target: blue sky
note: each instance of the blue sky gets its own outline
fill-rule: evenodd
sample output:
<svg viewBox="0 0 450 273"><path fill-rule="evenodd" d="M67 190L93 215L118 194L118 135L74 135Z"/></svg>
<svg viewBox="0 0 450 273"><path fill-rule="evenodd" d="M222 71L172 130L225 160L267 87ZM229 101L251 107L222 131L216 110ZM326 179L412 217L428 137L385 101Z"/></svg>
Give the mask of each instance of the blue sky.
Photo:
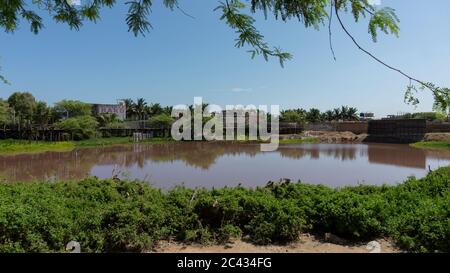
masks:
<svg viewBox="0 0 450 273"><path fill-rule="evenodd" d="M281 68L276 60L266 62L260 58L252 60L246 50L234 48L234 32L218 19L221 14L212 11L217 5L217 0L181 0L179 5L196 19L188 18L177 10L171 11L163 8L159 1L155 1L151 18L153 29L144 37L135 38L128 30L125 24L126 6L121 3L113 9L105 9L102 13L102 20L96 24L86 23L80 31L70 31L66 25L57 24L44 16L46 28L38 35L32 34L25 23L13 34L0 33L0 66L11 85L0 85L0 97L6 97L14 91L30 91L39 99L52 103L65 98L102 103L110 103L122 98L144 97L149 102L159 102L164 105L193 104L193 96L202 96L206 102L222 105L231 104L279 104L282 109L297 107L307 108L314 107L324 110L342 105L356 106L360 111L373 111L378 116L405 111L430 111L432 106L432 97L426 92L420 96L422 102L417 109L403 103L404 90L408 82L399 75L374 62L355 48L349 39L339 28L335 20L333 30L333 40L337 61L333 60L329 49L327 27L322 27L320 31L305 28L297 21L285 23L257 16L257 26L271 45L280 46L294 55L294 59ZM349 15L344 18L349 28L365 47L386 61L423 80L434 82L441 86L450 86L450 19L448 15L450 0L382 0L381 4L395 8L400 19L401 38L380 34L378 43L373 43L367 31L367 22L355 25Z"/></svg>

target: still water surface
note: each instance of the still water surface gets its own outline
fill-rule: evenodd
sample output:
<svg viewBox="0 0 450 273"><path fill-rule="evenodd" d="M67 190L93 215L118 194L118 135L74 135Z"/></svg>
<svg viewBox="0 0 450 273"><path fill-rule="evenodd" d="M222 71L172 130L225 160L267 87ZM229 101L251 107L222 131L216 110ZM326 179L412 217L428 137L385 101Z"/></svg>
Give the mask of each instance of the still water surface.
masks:
<svg viewBox="0 0 450 273"><path fill-rule="evenodd" d="M409 176L424 177L428 170L450 165L450 151L428 151L412 148L407 145L391 144L298 144L282 145L276 152L260 152L258 144L205 143L191 143L163 144L157 145L146 144L80 149L71 152L8 156L0 158L0 179L9 181L56 180L64 180L89 176L96 176L102 178L109 178L115 175L121 178L144 180L158 188L169 188L182 183L189 187L203 186L208 188L212 187L235 186L239 184L252 187L265 185L269 180L276 181L282 178L287 178L317 184L323 184L335 187L347 185L364 184L378 185L383 183L394 184L402 181Z"/></svg>

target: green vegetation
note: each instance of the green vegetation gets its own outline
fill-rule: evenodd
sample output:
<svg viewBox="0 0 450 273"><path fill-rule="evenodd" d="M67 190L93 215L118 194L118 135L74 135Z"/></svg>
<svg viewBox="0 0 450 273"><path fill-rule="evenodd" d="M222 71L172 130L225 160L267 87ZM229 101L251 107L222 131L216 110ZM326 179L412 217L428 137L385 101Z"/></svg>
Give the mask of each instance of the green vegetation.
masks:
<svg viewBox="0 0 450 273"><path fill-rule="evenodd" d="M37 101L31 93L25 92L15 92L6 100L0 99L0 129L7 133L7 130L18 132L14 137L29 140L39 140L43 138L38 130L64 130L65 134L62 136L64 140L85 140L99 136L106 137L110 137L112 132L107 129L125 129L129 126L118 118L116 114L112 113L101 113L94 116L92 110L92 105L84 102L73 100L63 100L58 102L53 106L48 106L45 102ZM170 126L173 121L171 116L172 107L162 107L158 103L148 105L144 98L138 98L136 102L130 99L125 100L129 120L148 120L147 125L158 127L163 127Z"/></svg>
<svg viewBox="0 0 450 273"><path fill-rule="evenodd" d="M0 155L25 154L29 153L50 152L50 151L57 152L63 152L72 150L76 148L98 147L102 146L123 145L134 143L131 137L104 137L102 138L92 138L75 141L55 142L38 141L16 140L10 139L4 140L0 140ZM279 144L310 143L318 143L320 139L311 137L312 138L296 139L292 139L280 140ZM161 144L174 142L173 138L159 137L150 138L142 140L138 143ZM223 141L227 143L262 143L264 142L259 140L255 141L250 141L247 136L245 140L239 140Z"/></svg>
<svg viewBox="0 0 450 273"><path fill-rule="evenodd" d="M360 119L357 114L358 110L354 107L342 106L340 108L336 108L322 112L316 108L312 108L308 111L304 109L289 109L281 111L280 120L282 122L292 122L303 123L308 122L315 123L313 122L334 121L356 121Z"/></svg>
<svg viewBox="0 0 450 273"><path fill-rule="evenodd" d="M309 137L310 138L296 139L283 139L278 142L281 144L287 144L304 143L317 143L321 140L319 138Z"/></svg>
<svg viewBox="0 0 450 273"><path fill-rule="evenodd" d="M54 107L54 111L58 114L58 118L60 119L65 118L71 118L81 116L87 116L91 115L92 109L91 110L91 105L80 101L68 100L63 100L61 101L56 103Z"/></svg>
<svg viewBox="0 0 450 273"><path fill-rule="evenodd" d="M236 32L237 36L235 47L248 47L252 57L259 55L268 60L270 56L278 59L281 64L285 61L291 59L292 55L287 52L283 52L280 48L271 46L266 42L264 37L254 25L255 19L251 16L255 13L264 14L267 18L268 14L273 14L276 20L289 21L293 19L301 22L305 28L313 27L318 28L327 21L330 11L330 2L326 0L315 1L307 4L300 2L285 3L285 0L253 1L248 4L244 1L232 0L222 2L218 1L218 6L214 11L220 13L220 19ZM79 30L86 21L97 22L101 17L101 9L110 8L119 4L114 1L107 1L103 0L79 5L71 5L61 1L51 0L42 5L41 1L37 1L32 4L26 5L23 0L10 2L0 4L0 13L5 16L0 22L0 28L7 32L12 32L19 27L21 19L29 23L31 31L36 34L45 26L39 12L47 12L59 23L65 23L72 29ZM398 19L393 9L388 7L377 8L366 0L340 1L331 2L331 13L337 13L349 13L353 15L355 22L361 22L360 17L369 16L368 26L371 37L375 42L379 30L387 34L399 35ZM143 35L152 28L149 18L153 6L153 1L131 1L126 3L128 10L126 17L126 22L129 31L136 36ZM162 2L165 7L172 10L181 9L177 0L166 0Z"/></svg>
<svg viewBox="0 0 450 273"><path fill-rule="evenodd" d="M129 144L133 144L132 137L111 137L109 138L95 138L77 141L55 142L36 141L16 140L0 140L0 155L7 155L22 154L46 152L61 152L70 151L76 148L91 147L105 146ZM171 142L173 139L165 138L151 138L139 142L142 143L158 144Z"/></svg>
<svg viewBox="0 0 450 273"><path fill-rule="evenodd" d="M154 116L147 121L147 123L150 128L170 128L174 121L174 117L173 119L170 114L162 113L164 114L159 114Z"/></svg>
<svg viewBox="0 0 450 273"><path fill-rule="evenodd" d="M70 100L63 100L56 103L53 107L47 106L46 102L37 101L31 93L25 92L15 92L5 101L0 98L0 128L6 132L6 129L19 132L19 138L30 140L35 140L39 139L39 130L64 130L68 133L63 137L67 140L78 140L90 138L96 135L100 123L92 114L92 110L91 105L83 102ZM103 121L102 125L108 128L110 122L117 122L117 119L109 119L98 117L99 121Z"/></svg>
<svg viewBox="0 0 450 273"><path fill-rule="evenodd" d="M110 137L108 138L94 138L85 140L77 141L74 142L77 148L78 147L89 147L108 146L115 145L132 144L134 143L131 137ZM139 142L140 143L152 143L156 144L163 143L167 143L172 141L172 139L168 138L148 138L150 139L145 139Z"/></svg>
<svg viewBox="0 0 450 273"><path fill-rule="evenodd" d="M449 116L447 116L447 114L443 112L436 108L436 112L427 112L407 113L403 113L405 114L395 116L396 118L403 119L424 119L428 121L436 121L434 122L444 121L448 120Z"/></svg>
<svg viewBox="0 0 450 273"><path fill-rule="evenodd" d="M37 141L15 140L0 140L0 155L2 154L11 155L15 154L32 153L36 153L52 151L69 151L75 148L75 144L72 142L47 142Z"/></svg>
<svg viewBox="0 0 450 273"><path fill-rule="evenodd" d="M125 144L129 144L133 143L131 137L111 137L107 138L93 138L84 140L76 141L74 142L77 148L78 147L92 147L105 146L118 145Z"/></svg>
<svg viewBox="0 0 450 273"><path fill-rule="evenodd" d="M109 129L125 129L127 128L126 124L119 120L116 114L114 113L103 113L96 116L97 121L100 128ZM105 135L107 131L105 131L101 133L103 137L107 137Z"/></svg>
<svg viewBox="0 0 450 273"><path fill-rule="evenodd" d="M96 133L96 129L98 125L98 123L94 117L90 116L78 116L63 120L57 123L57 127L60 129L70 132L71 133L66 133L68 139L73 140L79 140L88 139L94 137Z"/></svg>
<svg viewBox="0 0 450 273"><path fill-rule="evenodd" d="M179 186L165 193L143 183L91 178L76 182L0 184L0 252L32 252L63 251L65 244L73 239L80 242L84 252L146 251L151 249L158 240L173 238L182 242L221 243L228 241L231 237L242 236L257 244L284 243L296 240L300 232L322 233L329 232L350 240L365 241L382 237L390 237L403 249L415 252L450 252L450 166L433 172L423 179L410 178L402 184L395 186L361 186L333 189L323 186L298 183L268 183L266 187L251 189L241 187L216 189L187 189Z"/></svg>
<svg viewBox="0 0 450 273"><path fill-rule="evenodd" d="M419 142L411 144L409 145L415 148L428 149L450 149L450 142L444 141L421 141L423 142Z"/></svg>

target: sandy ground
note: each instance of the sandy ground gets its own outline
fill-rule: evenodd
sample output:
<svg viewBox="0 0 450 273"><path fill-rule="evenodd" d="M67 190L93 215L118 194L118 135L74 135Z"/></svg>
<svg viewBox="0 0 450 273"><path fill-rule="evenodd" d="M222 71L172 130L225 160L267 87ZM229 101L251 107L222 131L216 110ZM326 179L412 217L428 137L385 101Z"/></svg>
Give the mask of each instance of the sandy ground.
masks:
<svg viewBox="0 0 450 273"><path fill-rule="evenodd" d="M358 135L351 132L346 132L324 131L306 131L301 134L280 135L280 139L291 139L314 138L318 138L320 143L362 143L367 136L367 134L362 134Z"/></svg>
<svg viewBox="0 0 450 273"><path fill-rule="evenodd" d="M424 140L427 141L446 141L450 142L450 133L427 133L425 136Z"/></svg>
<svg viewBox="0 0 450 273"><path fill-rule="evenodd" d="M367 247L367 243L355 245L347 244L349 245L339 244L336 242L320 240L308 234L300 235L300 239L298 242L286 245L275 245L259 246L248 243L241 240L236 240L231 243L224 245L212 245L208 246L198 245L187 245L174 242L160 242L154 251L164 253L370 253L370 251ZM381 253L390 253L401 252L389 241L384 239L376 240L381 246Z"/></svg>

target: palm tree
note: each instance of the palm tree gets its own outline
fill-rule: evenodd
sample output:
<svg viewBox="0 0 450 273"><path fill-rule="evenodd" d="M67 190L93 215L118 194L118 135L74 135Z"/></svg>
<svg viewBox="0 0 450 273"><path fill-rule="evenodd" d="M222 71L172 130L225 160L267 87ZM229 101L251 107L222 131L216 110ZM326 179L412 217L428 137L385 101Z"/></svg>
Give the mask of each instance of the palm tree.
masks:
<svg viewBox="0 0 450 273"><path fill-rule="evenodd" d="M144 98L138 98L135 104L135 111L138 116L139 119L142 120L144 116L146 108L147 103Z"/></svg>
<svg viewBox="0 0 450 273"><path fill-rule="evenodd" d="M347 112L347 119L352 121L357 120L359 120L359 118L357 114L358 111L357 108L353 107L350 107Z"/></svg>
<svg viewBox="0 0 450 273"><path fill-rule="evenodd" d="M136 112L135 111L135 104L132 99L128 98L129 99L124 99L124 101L126 108L126 114L127 118L131 118L131 117L135 116Z"/></svg>
<svg viewBox="0 0 450 273"><path fill-rule="evenodd" d="M315 108L311 108L307 114L306 115L306 120L309 122L316 122L320 121L321 117L321 115L320 110Z"/></svg>
<svg viewBox="0 0 450 273"><path fill-rule="evenodd" d="M333 121L334 119L334 115L332 110L329 110L323 113L323 119L327 121Z"/></svg>
<svg viewBox="0 0 450 273"><path fill-rule="evenodd" d="M154 116L159 115L163 113L163 109L159 103L152 103L149 107L149 114L150 116Z"/></svg>
<svg viewBox="0 0 450 273"><path fill-rule="evenodd" d="M163 113L168 114L166 115L171 115L172 113L173 107L171 106L167 106L163 108Z"/></svg>
<svg viewBox="0 0 450 273"><path fill-rule="evenodd" d="M335 108L332 110L333 114L333 120L337 120L336 121L341 119L342 118L342 114L340 109L339 108Z"/></svg>
<svg viewBox="0 0 450 273"><path fill-rule="evenodd" d="M347 106L341 106L341 119L344 120L348 120L348 115L349 107Z"/></svg>
<svg viewBox="0 0 450 273"><path fill-rule="evenodd" d="M103 113L97 116L97 118L98 124L99 122L99 127L105 127L110 124L117 122L119 122L119 120L116 114L114 113Z"/></svg>
<svg viewBox="0 0 450 273"><path fill-rule="evenodd" d="M355 108L354 107L342 106L340 111L341 117L341 119L347 121L351 121L358 120L358 118L357 114L358 110Z"/></svg>

